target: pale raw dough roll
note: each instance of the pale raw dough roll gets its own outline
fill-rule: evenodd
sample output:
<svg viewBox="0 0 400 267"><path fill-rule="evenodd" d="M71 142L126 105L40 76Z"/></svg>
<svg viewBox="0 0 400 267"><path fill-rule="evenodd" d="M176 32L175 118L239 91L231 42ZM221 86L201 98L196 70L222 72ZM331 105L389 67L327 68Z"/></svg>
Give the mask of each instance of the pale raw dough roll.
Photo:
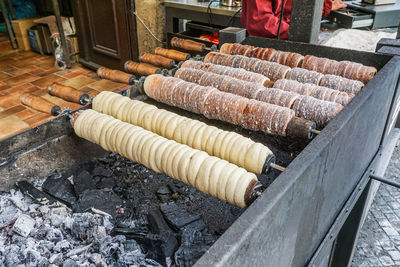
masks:
<svg viewBox="0 0 400 267"><path fill-rule="evenodd" d="M196 188L199 188L199 190L204 191L208 189L209 187L209 181L210 173L215 163L218 162L218 158L216 157L210 157L206 159L200 167L200 169L197 175L198 175L197 179L196 180Z"/></svg>
<svg viewBox="0 0 400 267"><path fill-rule="evenodd" d="M237 206L242 207L246 207L248 203L250 190L257 181L255 174L247 172L246 170L219 158L211 156L202 151L196 150L190 147L165 138L136 126L126 123L104 114L98 113L93 110L85 110L75 119L74 128L76 134L83 138L98 144L102 143L102 147L113 152L122 154L128 158L156 171L165 173L171 177L182 181L194 186L204 193L212 195ZM243 194L238 196L238 193Z"/></svg>
<svg viewBox="0 0 400 267"><path fill-rule="evenodd" d="M139 101L130 99L115 93L105 91L98 95L93 102L93 109L99 111L114 110L109 106L111 101L117 104L121 104L120 108L115 110L113 114L116 118L144 128L159 135L175 141L206 152L210 155L221 158L257 174L261 174L265 161L274 154L268 148L261 144L253 142L252 140L236 133L222 130L199 121L187 118L165 110L159 109L155 106ZM257 147L262 147L262 151L248 152L253 144L258 144ZM249 161L244 160L244 155L248 155L253 160ZM158 167L161 171L165 171L162 168ZM252 156L251 153L257 153ZM127 111L122 111L123 108Z"/></svg>

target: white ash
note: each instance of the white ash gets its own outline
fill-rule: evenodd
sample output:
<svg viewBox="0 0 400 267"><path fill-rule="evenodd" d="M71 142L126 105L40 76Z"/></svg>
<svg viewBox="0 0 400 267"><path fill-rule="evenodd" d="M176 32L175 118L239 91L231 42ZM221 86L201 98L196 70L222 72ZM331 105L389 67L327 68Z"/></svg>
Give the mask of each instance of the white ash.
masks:
<svg viewBox="0 0 400 267"><path fill-rule="evenodd" d="M396 35L396 32L386 32L385 29L379 30L369 31L353 29L340 29L335 31L332 35L321 43L322 45L334 47L350 49L357 50L375 52L376 45L381 38L388 38L395 39Z"/></svg>
<svg viewBox="0 0 400 267"><path fill-rule="evenodd" d="M123 236L112 237L110 234L113 227L110 217L100 213L74 213L68 208L61 204L49 206L35 204L31 198L24 195L18 190L10 190L10 192L0 194L0 266L133 266L162 266L153 260L147 258L135 240L128 240Z"/></svg>

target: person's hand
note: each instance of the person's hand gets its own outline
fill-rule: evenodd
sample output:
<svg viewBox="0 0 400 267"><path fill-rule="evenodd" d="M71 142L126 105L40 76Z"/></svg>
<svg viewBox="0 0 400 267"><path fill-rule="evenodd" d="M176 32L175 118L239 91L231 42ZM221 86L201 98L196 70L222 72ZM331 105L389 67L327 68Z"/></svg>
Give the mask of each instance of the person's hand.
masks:
<svg viewBox="0 0 400 267"><path fill-rule="evenodd" d="M347 5L342 2L344 1L340 0L336 0L332 1L332 6L331 10L334 11L339 10L339 9L347 7Z"/></svg>

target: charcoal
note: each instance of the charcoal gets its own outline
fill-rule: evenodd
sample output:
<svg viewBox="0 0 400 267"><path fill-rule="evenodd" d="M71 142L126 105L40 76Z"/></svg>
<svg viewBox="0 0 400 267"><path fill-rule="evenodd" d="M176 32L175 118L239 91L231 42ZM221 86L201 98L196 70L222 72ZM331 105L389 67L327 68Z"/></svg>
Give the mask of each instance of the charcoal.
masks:
<svg viewBox="0 0 400 267"><path fill-rule="evenodd" d="M75 213L77 214L73 214L73 222L72 226L71 231L72 236L80 240L85 240L92 241L93 237L94 228L102 223L102 217L93 215L88 213Z"/></svg>
<svg viewBox="0 0 400 267"><path fill-rule="evenodd" d="M200 220L200 216L196 215L193 215L189 213L185 210L177 205L176 203L172 202L171 202L167 204L160 204L160 209L168 223L174 227L176 229L180 229L189 224L195 221Z"/></svg>
<svg viewBox="0 0 400 267"><path fill-rule="evenodd" d="M39 208L40 213L41 211L42 216L45 216L50 213L50 207L45 205L44 205L40 207Z"/></svg>
<svg viewBox="0 0 400 267"><path fill-rule="evenodd" d="M70 257L83 253L89 249L92 245L93 244L89 244L89 245L83 247L79 247L71 250L67 253L66 252L65 257Z"/></svg>
<svg viewBox="0 0 400 267"><path fill-rule="evenodd" d="M54 243L50 242L52 241L44 240L40 240L37 245L37 249L40 253L41 255L47 257L45 258L49 258L51 255L52 254L51 251L53 251L54 247Z"/></svg>
<svg viewBox="0 0 400 267"><path fill-rule="evenodd" d="M39 204L33 203L34 204L30 204L28 210L29 213L36 213L38 209L40 206Z"/></svg>
<svg viewBox="0 0 400 267"><path fill-rule="evenodd" d="M181 194L185 195L188 193L182 188L182 184L177 181L177 183L173 184L174 183L170 183L169 182L168 187L172 193L173 194Z"/></svg>
<svg viewBox="0 0 400 267"><path fill-rule="evenodd" d="M95 176L107 177L111 177L113 175L113 171L109 169L107 169L100 167L95 167L93 171L92 170L92 175Z"/></svg>
<svg viewBox="0 0 400 267"><path fill-rule="evenodd" d="M33 200L42 205L50 205L58 201L48 194L44 192L39 190L30 183L27 181L23 180L16 183L16 186L20 189L22 193L32 198Z"/></svg>
<svg viewBox="0 0 400 267"><path fill-rule="evenodd" d="M143 259L144 257L141 250L140 246L134 240L130 240L127 242L126 240L123 244L124 249L124 253L121 253L121 255L119 255L119 262L120 262L127 265L139 265Z"/></svg>
<svg viewBox="0 0 400 267"><path fill-rule="evenodd" d="M101 254L97 253L93 253L91 254L89 259L91 263L95 264L96 267L105 266L107 266L105 260L103 259Z"/></svg>
<svg viewBox="0 0 400 267"><path fill-rule="evenodd" d="M162 186L158 188L157 193L157 194L162 195L167 195L171 193L167 186Z"/></svg>
<svg viewBox="0 0 400 267"><path fill-rule="evenodd" d="M183 227L183 230L188 229L194 231L201 231L205 229L206 229L206 227L205 223L201 220L196 220L198 221L195 221Z"/></svg>
<svg viewBox="0 0 400 267"><path fill-rule="evenodd" d="M160 200L160 203L168 203L170 200L170 196L168 195L158 195L158 199Z"/></svg>
<svg viewBox="0 0 400 267"><path fill-rule="evenodd" d="M161 203L168 203L170 200L170 195L171 193L167 186L161 186L157 191L157 196Z"/></svg>
<svg viewBox="0 0 400 267"><path fill-rule="evenodd" d="M45 181L42 186L43 190L47 193L54 197L56 199L62 202L68 206L73 207L76 201L75 191L73 186L68 179L64 178L54 178L50 175Z"/></svg>
<svg viewBox="0 0 400 267"><path fill-rule="evenodd" d="M66 208L64 207L57 207L59 208L55 208L51 209L49 214L52 225L57 227L61 225L62 223L66 221L66 219L68 216L68 212Z"/></svg>
<svg viewBox="0 0 400 267"><path fill-rule="evenodd" d="M59 242L60 241L64 238L62 233L59 229L53 228L52 228L48 230L46 237L47 240L52 242L55 243Z"/></svg>
<svg viewBox="0 0 400 267"><path fill-rule="evenodd" d="M47 177L48 178L54 179L58 179L62 178L62 174L57 170L55 170L51 172Z"/></svg>
<svg viewBox="0 0 400 267"><path fill-rule="evenodd" d="M100 189L104 189L107 188L112 189L114 187L115 183L115 179L111 177L107 178L100 179L102 180L97 183L96 184L96 188Z"/></svg>
<svg viewBox="0 0 400 267"><path fill-rule="evenodd" d="M29 250L26 252L25 261L25 266L34 267L38 266L42 259L42 257L38 251L33 250Z"/></svg>
<svg viewBox="0 0 400 267"><path fill-rule="evenodd" d="M11 190L11 197L8 198L16 207L22 211L27 212L29 209L29 204L24 198L23 194L19 191L15 192L14 190Z"/></svg>
<svg viewBox="0 0 400 267"><path fill-rule="evenodd" d="M101 210L109 214L114 218L116 217L116 208L122 205L122 201L114 192L103 189L102 190L96 189L92 189L88 190L85 190L79 199L74 209L75 212L84 212L88 210L93 207L97 209Z"/></svg>
<svg viewBox="0 0 400 267"><path fill-rule="evenodd" d="M172 258L178 244L174 233L169 227L160 211L157 209L153 209L148 215L149 227L152 233L158 234L162 241L161 245L161 249L162 253L161 258L154 259L165 265L165 260L168 258Z"/></svg>
<svg viewBox="0 0 400 267"><path fill-rule="evenodd" d="M15 266L21 263L23 263L25 257L21 251L19 246L14 244L12 244L6 248L4 255L5 256L4 260L5 266Z"/></svg>
<svg viewBox="0 0 400 267"><path fill-rule="evenodd" d="M70 249L71 247L72 246L70 242L64 239L65 240L62 240L56 243L56 244L53 249L56 252L64 252Z"/></svg>
<svg viewBox="0 0 400 267"><path fill-rule="evenodd" d="M82 171L77 175L73 177L74 187L74 189L76 196L80 196L85 190L90 189L96 189L95 183L93 178L91 174L87 171Z"/></svg>
<svg viewBox="0 0 400 267"><path fill-rule="evenodd" d="M17 219L14 224L13 229L14 232L24 237L27 237L33 229L35 225L35 220L30 217L30 216L23 214L17 218Z"/></svg>
<svg viewBox="0 0 400 267"><path fill-rule="evenodd" d="M47 234L47 228L49 227L43 224L39 225L41 226L38 226L32 231L31 236L35 237L37 239L44 239Z"/></svg>
<svg viewBox="0 0 400 267"><path fill-rule="evenodd" d="M177 251L176 251L174 259L177 266L190 266L194 265L197 260L202 256L215 241L215 238L211 234L207 232L203 233L190 227L183 229L181 240L181 245Z"/></svg>
<svg viewBox="0 0 400 267"><path fill-rule="evenodd" d="M49 259L49 263L52 264L59 266L62 265L63 261L63 254L61 253L57 253L59 254L53 254Z"/></svg>
<svg viewBox="0 0 400 267"><path fill-rule="evenodd" d="M16 221L19 216L20 216L21 212L20 210L16 210L15 207L9 206L8 205L0 214L0 229L2 229L5 227L10 225Z"/></svg>
<svg viewBox="0 0 400 267"><path fill-rule="evenodd" d="M79 266L74 260L70 259L66 259L63 263L62 267L77 267Z"/></svg>

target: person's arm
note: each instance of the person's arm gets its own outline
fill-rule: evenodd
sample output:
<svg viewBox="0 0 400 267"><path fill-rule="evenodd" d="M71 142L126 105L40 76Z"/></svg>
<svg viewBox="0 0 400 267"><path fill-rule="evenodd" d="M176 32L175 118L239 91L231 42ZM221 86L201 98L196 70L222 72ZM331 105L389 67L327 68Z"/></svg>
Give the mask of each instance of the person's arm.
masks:
<svg viewBox="0 0 400 267"><path fill-rule="evenodd" d="M274 13L273 6L281 5L280 1L250 0L246 0L245 8L242 12L242 23L246 28L250 35L257 36L265 36L269 37L276 36L278 31L279 23L279 18L280 14L276 15ZM280 39L287 39L289 31L289 24L283 20L282 21L280 32Z"/></svg>
<svg viewBox="0 0 400 267"><path fill-rule="evenodd" d="M323 10L322 15L322 17L327 17L332 9L332 4L333 4L332 0L324 0Z"/></svg>
<svg viewBox="0 0 400 267"><path fill-rule="evenodd" d="M335 11L340 9L343 8L347 7L347 5L342 2L344 1L340 0L324 0L323 13L323 17L327 17L331 11Z"/></svg>

